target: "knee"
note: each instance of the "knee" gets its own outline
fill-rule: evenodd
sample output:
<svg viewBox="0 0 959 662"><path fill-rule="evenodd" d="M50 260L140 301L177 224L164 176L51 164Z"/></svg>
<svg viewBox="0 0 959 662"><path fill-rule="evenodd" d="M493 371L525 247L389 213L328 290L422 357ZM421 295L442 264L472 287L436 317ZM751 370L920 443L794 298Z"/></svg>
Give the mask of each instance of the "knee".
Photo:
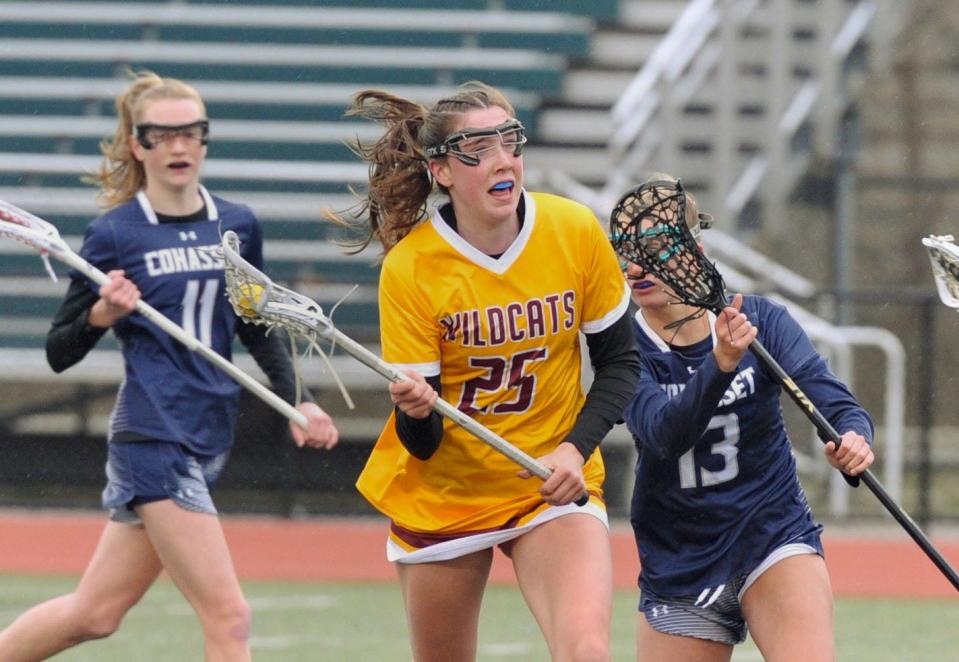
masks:
<svg viewBox="0 0 959 662"><path fill-rule="evenodd" d="M76 637L82 641L106 638L115 633L119 627L129 608L128 606L105 603L96 605L82 605L78 603L74 606L75 611Z"/></svg>
<svg viewBox="0 0 959 662"><path fill-rule="evenodd" d="M576 662L610 662L610 653L608 645L597 642L596 645L588 646L584 646L578 649L575 658Z"/></svg>
<svg viewBox="0 0 959 662"><path fill-rule="evenodd" d="M252 611L245 599L240 597L219 603L213 613L208 614L204 620L208 628L216 638L233 642L246 642L250 636L252 621Z"/></svg>
<svg viewBox="0 0 959 662"><path fill-rule="evenodd" d="M567 655L563 655L561 659L571 662L609 662L610 658L610 654L609 643L598 637L588 636L583 637L572 646Z"/></svg>
<svg viewBox="0 0 959 662"><path fill-rule="evenodd" d="M245 600L241 599L232 609L229 615L229 620L231 624L230 631L231 637L245 641L249 640L252 624L252 610L249 605Z"/></svg>

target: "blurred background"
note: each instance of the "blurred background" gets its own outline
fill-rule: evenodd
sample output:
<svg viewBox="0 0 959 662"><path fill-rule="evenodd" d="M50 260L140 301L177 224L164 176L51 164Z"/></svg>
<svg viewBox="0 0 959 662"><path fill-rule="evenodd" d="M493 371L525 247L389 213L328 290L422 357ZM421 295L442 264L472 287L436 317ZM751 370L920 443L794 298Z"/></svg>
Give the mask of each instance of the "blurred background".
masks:
<svg viewBox="0 0 959 662"><path fill-rule="evenodd" d="M342 117L353 92L375 86L430 104L458 83L478 78L505 90L530 132L526 188L556 192L593 206L602 222L619 195L655 171L675 173L718 221L703 241L733 291L762 292L786 303L877 420L877 474L887 489L922 525L959 521L958 315L938 302L921 236L959 232L959 5L951 0L267 0L0 2L0 197L51 221L76 250L88 221L96 215L95 190L80 179L99 164L98 143L116 127L112 99L126 85L125 69L145 68L193 83L207 102L213 132L203 181L213 192L251 205L265 226L267 271L277 280L319 301L327 311L352 289L332 317L339 328L377 352L377 254L345 255L321 212L351 206L350 186L362 185L366 171L343 142L377 135L376 127ZM83 362L55 376L44 359L45 333L66 288L65 267L51 283L37 255L9 240L0 243L0 506L98 507L103 480L106 422L123 370L116 344L109 334ZM296 450L277 415L246 394L235 450L217 496L221 511L291 515L371 513L352 485L390 408L382 378L346 356L334 356L334 364L359 406L347 411L331 377L316 358L299 363L307 382L337 421L345 440L331 455ZM867 490L851 491L823 461L811 426L786 402L804 484L820 519L883 521L883 510ZM626 516L634 451L621 426L605 441L611 514ZM241 351L236 362L261 376Z"/></svg>

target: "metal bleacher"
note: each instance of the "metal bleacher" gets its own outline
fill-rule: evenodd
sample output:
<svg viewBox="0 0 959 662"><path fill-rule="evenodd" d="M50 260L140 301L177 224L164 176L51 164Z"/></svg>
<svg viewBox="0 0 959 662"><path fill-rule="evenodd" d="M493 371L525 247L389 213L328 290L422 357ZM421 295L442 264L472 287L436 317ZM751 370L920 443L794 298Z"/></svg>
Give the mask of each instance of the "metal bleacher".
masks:
<svg viewBox="0 0 959 662"><path fill-rule="evenodd" d="M595 20L615 17L619 0L532 2L471 0L362 0L318 3L310 0L265 1L118 1L0 2L0 197L53 222L70 245L78 249L85 225L97 214L94 188L80 180L100 164L98 144L115 130L114 96L127 84L126 69L148 69L195 84L207 103L213 134L202 180L213 192L250 205L264 224L266 269L272 277L316 299L328 311L347 294L333 318L339 328L375 350L378 340L376 301L377 257L375 248L350 256L336 242L336 227L323 220L324 209L345 210L355 202L349 187L362 186L367 169L346 147L347 140L377 136L378 127L342 117L353 92L377 86L427 104L468 80L480 79L504 89L535 139L538 109L543 99L560 95L568 62L586 56ZM19 398L65 384L114 386L123 377L114 339L109 333L87 359L55 379L43 357L44 337L67 284L50 282L37 255L17 243L2 241L0 247L0 349L5 381ZM380 376L344 357L333 364L351 389L383 389ZM8 430L42 430L32 406L6 409ZM307 383L329 387L333 383L318 360L302 366ZM103 426L103 415L82 418L78 432L95 433ZM237 364L258 374L239 346Z"/></svg>

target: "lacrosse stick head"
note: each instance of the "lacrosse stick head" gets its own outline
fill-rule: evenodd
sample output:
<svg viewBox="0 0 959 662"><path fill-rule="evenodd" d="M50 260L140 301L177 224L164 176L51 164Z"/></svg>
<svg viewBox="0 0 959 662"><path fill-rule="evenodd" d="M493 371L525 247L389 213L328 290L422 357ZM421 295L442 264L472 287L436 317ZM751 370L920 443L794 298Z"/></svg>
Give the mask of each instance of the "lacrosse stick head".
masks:
<svg viewBox="0 0 959 662"><path fill-rule="evenodd" d="M321 306L310 298L276 284L265 274L257 269L240 255L240 244L238 235L230 230L223 234L221 243L225 268L226 292L232 306L243 322L283 329L288 333L295 349L296 337L306 339L309 352L311 348L317 348L335 380L349 408L354 409L354 403L326 354L317 344L318 338L334 343L339 334L329 317L324 314ZM294 350L294 368L296 355Z"/></svg>
<svg viewBox="0 0 959 662"><path fill-rule="evenodd" d="M616 253L625 261L634 263L669 287L683 303L719 312L726 305L725 284L714 264L701 252L697 239L700 227L708 227L711 217L693 212L697 217L694 222L695 234L688 224L689 199L679 180L658 180L647 182L629 191L620 198L610 215L610 238Z"/></svg>
<svg viewBox="0 0 959 662"><path fill-rule="evenodd" d="M953 235L932 235L922 239L923 245L927 248L939 296L942 303L954 309L959 309L959 247L955 244Z"/></svg>
<svg viewBox="0 0 959 662"><path fill-rule="evenodd" d="M323 313L322 307L311 299L274 283L268 276L256 268L240 255L239 235L232 231L227 231L222 237L227 295L234 310L244 322L286 329L290 334L311 339L316 336L327 337L332 329L332 323Z"/></svg>
<svg viewBox="0 0 959 662"><path fill-rule="evenodd" d="M69 249L54 225L10 203L0 200L0 237L11 239L39 251L43 260L46 270L53 280L57 279L48 258L49 254L60 257L68 253Z"/></svg>
<svg viewBox="0 0 959 662"><path fill-rule="evenodd" d="M28 245L43 252L55 252L63 242L56 227L50 223L10 203L0 200L0 235Z"/></svg>

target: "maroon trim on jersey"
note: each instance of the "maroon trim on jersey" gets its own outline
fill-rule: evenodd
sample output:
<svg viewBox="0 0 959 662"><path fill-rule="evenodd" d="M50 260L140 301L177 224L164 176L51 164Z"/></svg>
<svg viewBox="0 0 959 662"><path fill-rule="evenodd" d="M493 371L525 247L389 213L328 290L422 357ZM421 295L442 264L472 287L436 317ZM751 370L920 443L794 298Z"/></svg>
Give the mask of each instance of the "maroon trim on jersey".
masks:
<svg viewBox="0 0 959 662"><path fill-rule="evenodd" d="M513 517L501 526L462 532L436 533L420 532L407 529L391 521L390 529L394 535L405 543L416 548L421 549L440 543L486 533L514 528L520 519L528 513Z"/></svg>
<svg viewBox="0 0 959 662"><path fill-rule="evenodd" d="M423 549L433 545L449 541L486 533L511 529L516 527L521 519L542 505L538 502L535 506L520 514L516 515L502 525L495 527L460 532L440 533L419 532L404 528L392 520L390 524L391 533L408 545L419 549ZM599 496L595 492L589 491L590 496Z"/></svg>

